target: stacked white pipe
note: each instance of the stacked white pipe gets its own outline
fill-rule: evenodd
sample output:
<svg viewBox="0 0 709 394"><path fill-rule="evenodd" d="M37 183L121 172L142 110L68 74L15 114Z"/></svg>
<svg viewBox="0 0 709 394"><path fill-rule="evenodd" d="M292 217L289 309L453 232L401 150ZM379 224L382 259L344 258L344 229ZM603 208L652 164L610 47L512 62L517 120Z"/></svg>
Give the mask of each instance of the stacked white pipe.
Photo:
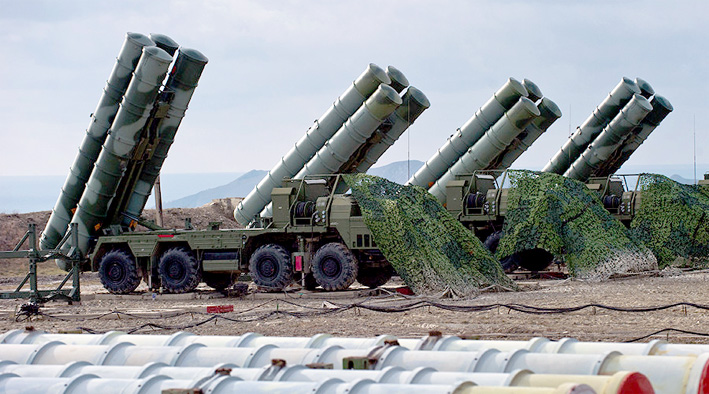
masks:
<svg viewBox="0 0 709 394"><path fill-rule="evenodd" d="M0 357L7 362L0 364L0 372L19 375L10 379L19 379L25 376L67 376L94 375L107 378L145 377L143 370L152 370L155 375L179 377L211 375L216 367L232 367L231 375L247 380L260 380L267 376L272 380L310 379L319 381L335 377L342 380L364 379L387 384L417 383L432 384L451 383L462 379L486 386L514 385L560 387L562 383L584 384L600 392L628 392L628 387L641 387L645 374L658 393L696 393L709 382L709 345L680 345L657 341L645 344L577 342L571 338L556 342L538 338L527 341L476 341L437 335L416 339L399 339L399 347L390 335L371 338L339 338L321 334L311 337L268 337L252 334L237 336L200 336L184 333L169 335L132 335L116 332L99 335L41 333L16 330L0 335ZM343 371L345 360L373 360L372 371ZM330 364L339 371L313 370L303 367L310 364ZM283 360L287 366L275 372L271 363L273 359ZM132 371L119 370L127 366L134 366ZM93 365L77 364L79 360Z"/></svg>

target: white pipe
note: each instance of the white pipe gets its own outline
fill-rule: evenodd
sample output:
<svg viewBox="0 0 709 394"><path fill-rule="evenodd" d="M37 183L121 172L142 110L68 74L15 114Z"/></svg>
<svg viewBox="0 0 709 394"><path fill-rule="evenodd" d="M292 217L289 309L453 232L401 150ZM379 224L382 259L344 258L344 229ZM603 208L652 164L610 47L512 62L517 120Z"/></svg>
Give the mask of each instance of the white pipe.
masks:
<svg viewBox="0 0 709 394"><path fill-rule="evenodd" d="M10 373L0 374L0 392L8 394L13 393L23 394L48 393L84 394L89 393L114 394L145 393L159 393L167 389L200 387L204 380L176 380L160 375L155 375L142 379L103 379L95 375L86 374L65 378L24 378Z"/></svg>
<svg viewBox="0 0 709 394"><path fill-rule="evenodd" d="M395 365L407 369L412 369L422 366L432 367L440 371L495 372L508 372L518 369L527 369L535 373L558 374L600 374L607 375L622 371L636 371L646 375L658 393L676 393L685 392L685 387L696 387L709 381L709 353L696 358L675 356L660 357L646 356L625 356L615 352L604 355L530 353L524 350L503 353L495 350L488 350L480 352L463 352L445 351L439 352L411 351L395 346L384 350L375 365L376 370ZM322 362L333 363L337 369L343 357L364 357L370 355L359 350L332 349L323 351L323 357L308 362ZM672 390L663 390L670 386ZM673 365L666 368L669 363Z"/></svg>
<svg viewBox="0 0 709 394"><path fill-rule="evenodd" d="M347 337L334 337L328 334L316 334L311 337L289 337L265 336L254 333L247 333L237 336L197 335L187 332L179 332L169 335L156 335L128 334L118 331L111 331L104 334L56 334L39 331L11 330L0 336L0 344L37 344L55 341L73 345L106 345L120 343L129 343L140 346L184 346L195 343L211 347L259 347L270 344L283 348L322 348L335 345L350 349L367 349L385 344L385 342L397 340L401 346L411 350L462 351L478 351L489 349L508 351L523 349L537 353L592 354L600 354L615 351L628 355L689 356L696 357L703 353L709 353L709 344L672 344L662 340L653 340L647 343L593 342L581 342L572 338L564 338L556 342L539 336L526 341L488 340L474 340L462 339L456 336L426 336L419 338L400 338L390 335L382 335L367 338Z"/></svg>
<svg viewBox="0 0 709 394"><path fill-rule="evenodd" d="M159 393L169 389L199 389L203 392L212 394L231 393L243 393L334 394L338 393L359 394L385 394L408 393L412 391L410 385L394 384L381 384L365 378L347 382L335 378L317 382L273 382L245 381L232 376L216 376L211 378L196 380L175 380L165 376L157 375L142 379L102 379L95 375L86 374L68 378L23 378L13 374L0 374L0 390L4 393L49 393L82 394L99 392L103 394L136 393ZM468 393L531 394L553 394L570 393L579 394L596 393L591 387L581 384L563 384L555 388L505 387L476 387L472 382L458 382L447 385L422 385L416 387L415 392L422 394L439 394L443 393L458 394Z"/></svg>
<svg viewBox="0 0 709 394"><path fill-rule="evenodd" d="M258 347L269 344L275 345L282 348L318 348L337 345L347 348L355 348L366 349L376 346L381 346L386 341L396 340L396 336L384 335L367 338L356 338L334 337L328 334L316 334L311 337L285 337L265 336L254 333L247 333L237 336L197 335L186 332L180 332L170 335L152 335L128 334L118 331L111 331L104 334L55 334L38 331L12 330L0 336L0 344L37 344L55 341L73 345L107 345L119 343L129 343L140 346L183 346L195 343L211 347ZM421 339L410 339L408 343L418 343Z"/></svg>
<svg viewBox="0 0 709 394"><path fill-rule="evenodd" d="M653 340L647 343L594 342L581 342L572 338L564 338L558 341L551 341L542 337L533 338L528 341L482 340L468 340L453 336L445 336L437 340L429 340L429 346L425 349L415 349L419 350L454 351L478 351L488 349L494 349L502 351L509 351L519 349L525 349L531 352L544 353L585 354L598 354L616 351L626 355L688 356L696 357L703 353L709 353L709 344L672 344L662 340ZM399 340L400 344L410 349L411 342ZM423 340L436 337L423 337Z"/></svg>
<svg viewBox="0 0 709 394"><path fill-rule="evenodd" d="M281 367L239 368L231 364L222 364L211 367L172 367L162 363L150 363L143 366L115 366L93 365L83 362L75 362L63 365L36 365L18 364L6 361L0 363L0 373L12 373L22 377L70 377L89 374L105 379L140 379L155 375L167 376L173 379L186 379L197 380L214 376L217 369L231 368L230 375L248 381L315 382L335 378L347 381L366 379L388 384L447 385L461 381L470 381L480 386L544 387L554 388L567 383L586 384L601 394L640 393L652 393L651 389L643 391L643 387L651 387L646 377L642 374L630 372L618 372L609 376L535 374L525 370L519 370L508 373L439 372L429 367L420 367L409 371L399 367L387 367L381 370L352 370L314 369L299 365Z"/></svg>

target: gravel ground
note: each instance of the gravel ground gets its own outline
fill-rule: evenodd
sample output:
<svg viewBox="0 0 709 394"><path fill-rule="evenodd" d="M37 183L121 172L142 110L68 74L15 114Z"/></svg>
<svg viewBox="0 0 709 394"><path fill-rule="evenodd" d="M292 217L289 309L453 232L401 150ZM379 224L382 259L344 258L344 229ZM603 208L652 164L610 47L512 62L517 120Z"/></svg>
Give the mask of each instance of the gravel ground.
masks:
<svg viewBox="0 0 709 394"><path fill-rule="evenodd" d="M393 282L387 285L381 295L366 297L363 289L340 293L317 293L294 291L287 294L251 294L243 298L225 297L206 288L189 295L152 295L146 291L130 296L114 296L105 292L94 274L84 274L82 282L82 304L68 306L66 302L50 302L42 307L42 312L48 315L16 320L15 313L26 300L0 300L0 332L29 326L53 332L82 329L100 332L118 330L144 333L167 334L182 330L200 334L223 335L238 335L249 332L275 336L310 336L316 333L361 337L382 334L391 334L403 337L418 337L434 330L447 334L486 339L512 339L521 340L541 336L553 339L572 337L586 341L627 341L667 328L709 333L709 312L703 309L679 306L657 311L636 313L615 311L594 307L561 314L532 314L511 310L503 306L476 312L450 311L431 306L405 311L388 313L358 308L339 309L337 305L360 303L373 306L395 308L421 301L460 306L515 303L539 307L569 307L590 304L600 304L617 307L652 307L682 302L709 305L709 272L690 272L672 276L636 277L591 283L572 280L531 280L519 282L524 291L512 293L485 293L473 299L461 300L403 297L393 290L402 283ZM684 343L708 343L709 337L670 332L651 337ZM213 305L234 305L234 313L206 314L206 307ZM40 281L48 286L57 281L53 276ZM5 280L0 289L7 290L13 286Z"/></svg>

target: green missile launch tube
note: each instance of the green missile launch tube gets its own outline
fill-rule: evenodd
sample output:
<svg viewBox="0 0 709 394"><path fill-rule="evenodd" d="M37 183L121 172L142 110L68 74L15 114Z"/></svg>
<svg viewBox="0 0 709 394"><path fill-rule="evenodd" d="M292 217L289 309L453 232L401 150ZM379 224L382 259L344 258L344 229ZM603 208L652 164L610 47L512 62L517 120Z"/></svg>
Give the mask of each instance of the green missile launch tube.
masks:
<svg viewBox="0 0 709 394"><path fill-rule="evenodd" d="M543 98L543 94L540 89L535 83L530 80L525 78L522 82L528 93L527 98L536 103L538 101Z"/></svg>
<svg viewBox="0 0 709 394"><path fill-rule="evenodd" d="M387 85L381 85L377 90L343 125L303 168L294 178L301 179L308 175L325 174L332 174L337 172L340 167L372 134L382 122L402 104L402 99L394 89Z"/></svg>
<svg viewBox="0 0 709 394"><path fill-rule="evenodd" d="M402 98L402 105L397 108L388 118L392 125L391 129L383 133L381 140L370 147L361 162L356 167L355 172L366 173L377 161L398 139L414 122L424 111L430 107L430 103L426 96L418 89L414 87L409 87Z"/></svg>
<svg viewBox="0 0 709 394"><path fill-rule="evenodd" d="M402 72L393 66L389 65L386 70L386 72L389 77L391 81L389 85L398 93L400 93L409 86L409 81Z"/></svg>
<svg viewBox="0 0 709 394"><path fill-rule="evenodd" d="M655 93L654 89L652 87L648 82L643 79L639 78L636 78L634 82L635 82L641 92L640 94L644 97L649 100Z"/></svg>
<svg viewBox="0 0 709 394"><path fill-rule="evenodd" d="M614 159L609 160L608 164L604 165L603 168L595 172L600 176L607 176L618 172L621 167L639 147L659 125L669 113L673 111L673 107L669 101L664 97L656 94L650 101L653 108L651 112L645 117L639 127L635 128L632 135L626 141L623 145L619 147L613 155Z"/></svg>
<svg viewBox="0 0 709 394"><path fill-rule="evenodd" d="M151 158L145 164L125 209L126 212L134 217L139 217L146 204L152 189L167 156L181 122L185 114L202 72L208 61L207 57L198 51L193 49L181 48L165 87L166 94L172 97L168 100L170 106L165 117L161 120L157 130L159 140ZM128 226L130 219L124 218L122 223Z"/></svg>
<svg viewBox="0 0 709 394"><path fill-rule="evenodd" d="M493 168L487 168L492 169L502 170L510 168L514 161L526 151L554 122L562 116L561 109L551 100L545 97L536 105L540 112L540 116L536 118L525 128L524 132L517 141L519 142L513 149L509 149L505 152L496 160L500 163Z"/></svg>
<svg viewBox="0 0 709 394"><path fill-rule="evenodd" d="M388 116L392 114L396 108L402 104L402 99L394 89L388 85L382 84L324 145L313 157L293 178L302 179L308 175L335 174L339 169L368 139ZM266 208L260 213L260 217L272 217L272 204L268 204Z"/></svg>
<svg viewBox="0 0 709 394"><path fill-rule="evenodd" d="M174 56L179 47L178 43L168 36L163 34L152 33L149 35L150 39L156 44L154 45L161 49L167 52L170 56Z"/></svg>

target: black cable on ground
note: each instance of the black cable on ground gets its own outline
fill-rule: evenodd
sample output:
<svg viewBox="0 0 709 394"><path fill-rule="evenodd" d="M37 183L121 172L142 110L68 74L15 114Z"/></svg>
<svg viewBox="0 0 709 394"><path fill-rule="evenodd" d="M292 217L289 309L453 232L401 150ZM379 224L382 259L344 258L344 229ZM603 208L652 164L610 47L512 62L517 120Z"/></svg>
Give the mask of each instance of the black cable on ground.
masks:
<svg viewBox="0 0 709 394"><path fill-rule="evenodd" d="M665 332L669 333L670 332L675 332L692 335L707 337L709 337L709 333L704 333L698 332L679 329L673 328L664 328L666 329L659 330L649 334L634 339L623 341L629 343L640 341L648 338Z"/></svg>
<svg viewBox="0 0 709 394"><path fill-rule="evenodd" d="M559 314L576 312L590 308L594 308L627 313L643 313L664 310L680 306L696 308L702 310L709 310L709 305L684 302L648 307L617 307L594 303L571 307L541 307L519 304L505 304L499 303L479 305L456 305L446 304L424 300L393 306L370 305L364 302L345 304L329 303L335 306L334 308L319 307L313 307L279 299L278 302L309 310L309 311L298 312L276 309L277 313L297 317L305 317L335 313L357 308L383 313L397 313L406 312L426 307L431 307L454 312L477 312L486 311L498 308L505 308L527 314ZM100 319L112 315L124 316L139 319L151 320L177 317L185 315L212 315L211 313L196 311L179 312L171 316L142 316L120 311L111 311L97 316L80 319L57 316L39 311L32 314L44 316L48 318L66 321L87 321ZM258 309L274 301L273 300L242 311L229 312L233 314L244 314Z"/></svg>
<svg viewBox="0 0 709 394"><path fill-rule="evenodd" d="M181 330L197 327L213 321L223 320L234 323L243 323L261 321L276 316L285 316L297 318L304 318L336 314L350 310L362 309L382 313L402 313L426 307L430 307L455 312L479 312L492 310L498 308L505 308L522 313L539 315L571 313L576 312L589 308L594 308L626 313L643 313L664 310L675 307L690 307L702 310L709 310L709 306L701 304L686 302L680 302L671 304L647 307L617 307L594 303L571 307L554 308L548 307L541 307L519 304L507 304L461 305L447 304L426 300L418 300L390 306L372 305L367 303L368 299L363 301L349 304L340 304L329 302L333 307L314 307L284 300L270 300L245 310L216 315L204 312L179 312L172 316L144 317L120 311L113 311L89 318L81 319L66 318L32 310L31 314L23 313L19 318L30 319L32 315L39 315L52 319L67 321L89 321L103 318L111 315L124 316L132 318L150 320L174 318L186 315L208 315L208 318L189 324L174 326L152 323L148 323L135 327L131 327L119 330L129 333L133 333L147 328L165 330ZM700 336L709 336L709 334L672 328L666 328L626 342L636 342L662 333L671 331ZM307 310L295 311L278 308L270 310L259 310L265 306L274 302L280 303ZM86 332L96 334L110 331L100 331L85 327L77 327Z"/></svg>

